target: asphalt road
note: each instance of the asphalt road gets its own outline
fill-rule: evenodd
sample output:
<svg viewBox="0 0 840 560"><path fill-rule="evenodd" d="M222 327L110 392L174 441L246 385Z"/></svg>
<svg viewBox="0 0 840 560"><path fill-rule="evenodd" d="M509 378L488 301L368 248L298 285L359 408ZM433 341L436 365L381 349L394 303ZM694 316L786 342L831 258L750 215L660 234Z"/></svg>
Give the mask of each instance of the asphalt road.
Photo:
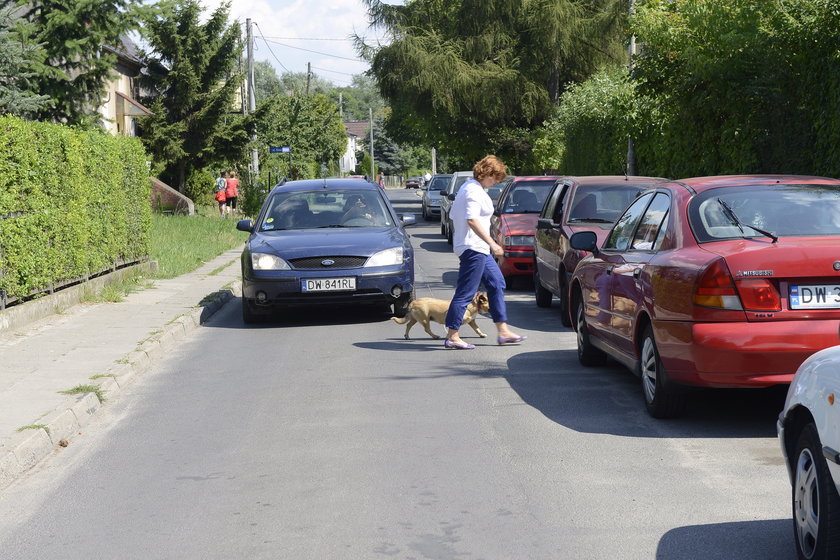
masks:
<svg viewBox="0 0 840 560"><path fill-rule="evenodd" d="M410 342L402 338L404 328L378 312L349 309L289 312L262 326L244 327L236 298L154 370L135 383L60 454L50 458L0 496L0 557L7 559L157 558L376 559L767 559L794 559L789 506L790 490L775 434L775 418L783 403L782 391L707 391L694 394L684 419L655 421L644 410L639 381L619 365L587 369L578 365L573 333L560 325L557 308L539 309L524 285L507 295L511 325L530 338L521 346L497 347L490 318L479 318L480 327L491 336L481 341L467 327L464 338L479 345L475 351L447 351L415 325ZM418 296L450 297L457 263L435 222L423 224L415 191L391 192L398 210L415 212L420 223L412 228L417 257Z"/></svg>

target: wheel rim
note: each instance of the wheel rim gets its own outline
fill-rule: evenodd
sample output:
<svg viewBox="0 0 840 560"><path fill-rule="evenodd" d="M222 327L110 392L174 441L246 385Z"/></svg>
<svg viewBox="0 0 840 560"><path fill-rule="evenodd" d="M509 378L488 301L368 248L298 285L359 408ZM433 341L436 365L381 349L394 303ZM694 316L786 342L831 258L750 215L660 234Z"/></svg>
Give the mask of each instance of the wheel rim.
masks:
<svg viewBox="0 0 840 560"><path fill-rule="evenodd" d="M797 459L794 492L794 520L796 528L797 537L801 551L806 558L813 558L816 548L819 529L819 482L814 458L810 449L804 448Z"/></svg>
<svg viewBox="0 0 840 560"><path fill-rule="evenodd" d="M641 373L642 381L645 397L648 402L653 402L656 393L657 373L657 363L655 349L653 341L649 336L644 339L641 355Z"/></svg>

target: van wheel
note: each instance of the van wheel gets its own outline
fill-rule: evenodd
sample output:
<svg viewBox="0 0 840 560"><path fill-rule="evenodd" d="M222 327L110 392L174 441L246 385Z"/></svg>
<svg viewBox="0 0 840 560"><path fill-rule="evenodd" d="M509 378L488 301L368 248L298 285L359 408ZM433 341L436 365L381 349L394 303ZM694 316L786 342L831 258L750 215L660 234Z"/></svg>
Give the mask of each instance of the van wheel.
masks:
<svg viewBox="0 0 840 560"><path fill-rule="evenodd" d="M538 269L536 263L534 263L534 267L533 280L536 305L542 308L547 308L551 306L552 300L552 293L544 288L541 283Z"/></svg>
<svg viewBox="0 0 840 560"><path fill-rule="evenodd" d="M669 380L658 353L651 326L647 326L642 337L641 348L640 372L646 407L650 415L656 418L673 418L681 415L685 407L686 399L686 390Z"/></svg>
<svg viewBox="0 0 840 560"><path fill-rule="evenodd" d="M575 298L576 310L575 314L576 320L575 326L577 334L577 348L579 361L581 365L589 367L605 365L608 356L602 351L591 344L585 319L584 304L582 300L582 295L578 293L578 297Z"/></svg>
<svg viewBox="0 0 840 560"><path fill-rule="evenodd" d="M559 295L560 308L561 324L566 327L571 327L572 323L569 306L569 302L568 285L566 279L565 271L561 270L558 272L561 276L560 287L560 297Z"/></svg>

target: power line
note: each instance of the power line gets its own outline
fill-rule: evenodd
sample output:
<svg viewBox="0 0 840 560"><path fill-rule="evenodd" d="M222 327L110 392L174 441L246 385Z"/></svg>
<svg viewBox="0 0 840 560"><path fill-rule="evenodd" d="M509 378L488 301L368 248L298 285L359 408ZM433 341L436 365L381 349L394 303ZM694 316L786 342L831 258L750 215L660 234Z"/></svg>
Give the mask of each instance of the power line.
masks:
<svg viewBox="0 0 840 560"><path fill-rule="evenodd" d="M320 70L326 72L332 73L341 74L349 76L356 76L357 74L342 72L326 69L312 66L311 68L314 69Z"/></svg>
<svg viewBox="0 0 840 560"><path fill-rule="evenodd" d="M269 36L268 39L278 40L296 40L319 41L333 41L342 42L350 40L346 38L316 38L294 37L285 37Z"/></svg>
<svg viewBox="0 0 840 560"><path fill-rule="evenodd" d="M292 73L289 69L285 67L278 57L275 55L262 32L260 26L255 22L252 23L258 28L259 33L266 45L266 46L271 54L281 67L287 72Z"/></svg>
<svg viewBox="0 0 840 560"><path fill-rule="evenodd" d="M364 60L360 58L351 58L318 51L307 49L286 44L275 41L267 41L263 36L263 40L267 42L271 42L277 45L283 46L289 48L300 50L317 54L333 58L348 60L356 62L364 62Z"/></svg>

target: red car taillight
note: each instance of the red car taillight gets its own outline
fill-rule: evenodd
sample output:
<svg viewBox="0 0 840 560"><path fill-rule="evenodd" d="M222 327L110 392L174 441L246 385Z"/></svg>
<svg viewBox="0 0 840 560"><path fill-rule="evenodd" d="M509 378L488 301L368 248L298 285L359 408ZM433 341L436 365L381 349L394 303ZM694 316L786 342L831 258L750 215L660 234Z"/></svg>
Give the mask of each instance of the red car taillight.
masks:
<svg viewBox="0 0 840 560"><path fill-rule="evenodd" d="M741 303L729 270L723 258L719 258L711 263L702 273L695 289L693 300L696 305L715 308L734 310L743 310Z"/></svg>
<svg viewBox="0 0 840 560"><path fill-rule="evenodd" d="M781 298L777 290L768 279L756 278L754 279L741 279L736 281L736 283L741 300L745 309L749 310L764 311L781 311Z"/></svg>

